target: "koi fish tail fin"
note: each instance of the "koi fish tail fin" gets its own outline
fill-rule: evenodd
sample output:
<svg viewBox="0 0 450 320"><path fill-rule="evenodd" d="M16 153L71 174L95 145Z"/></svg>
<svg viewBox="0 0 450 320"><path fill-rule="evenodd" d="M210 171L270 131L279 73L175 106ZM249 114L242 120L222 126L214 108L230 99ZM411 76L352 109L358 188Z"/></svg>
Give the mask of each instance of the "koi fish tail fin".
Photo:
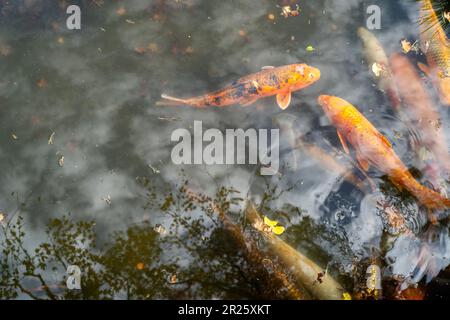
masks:
<svg viewBox="0 0 450 320"><path fill-rule="evenodd" d="M422 185L414 180L414 182L410 182L406 184L409 191L417 198L420 203L426 207L431 210L444 210L450 208L450 199L449 199L442 195L438 192L428 188Z"/></svg>
<svg viewBox="0 0 450 320"><path fill-rule="evenodd" d="M159 106L173 106L184 105L188 105L190 104L188 100L174 97L164 94L161 95L162 100L156 102L156 105Z"/></svg>

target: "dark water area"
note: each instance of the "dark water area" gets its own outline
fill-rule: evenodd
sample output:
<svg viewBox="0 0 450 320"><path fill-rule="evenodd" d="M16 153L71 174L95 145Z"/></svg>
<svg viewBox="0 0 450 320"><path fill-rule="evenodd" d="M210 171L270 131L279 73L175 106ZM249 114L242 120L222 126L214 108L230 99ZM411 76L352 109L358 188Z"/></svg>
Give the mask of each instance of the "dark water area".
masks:
<svg viewBox="0 0 450 320"><path fill-rule="evenodd" d="M263 214L286 228L278 237L316 263L327 274L331 275L353 299L449 298L450 239L447 219L431 225L426 211L406 190L399 191L384 174L372 166L367 173L360 170L353 156L344 154L335 130L316 100L322 94L339 96L354 104L392 144L396 153L422 184L431 185L410 142L422 136L418 129L403 121L377 84L377 80L366 61L357 31L368 19L367 7L375 5L381 9L381 29L372 31L389 54L402 51L401 40L406 38L413 44L419 37L417 1L316 0L312 1L268 0L171 0L93 1L0 0L0 221L2 225L0 260L0 298L39 299L73 298L80 299L173 299L232 298L236 299L299 298L288 284L298 284L276 255L270 255L268 242L245 220L246 199L254 202ZM280 129L280 171L273 176L260 176L261 165L175 165L171 158L173 130L183 128L193 132L194 121L200 121L205 129ZM163 93L179 97L191 97L214 91L243 76L260 71L263 66L279 66L302 62L321 70L320 81L293 94L290 106L282 111L271 96L248 106L198 108L156 105ZM449 137L448 108L441 104L429 79L422 78L439 112L441 131ZM81 8L81 30L68 30L66 7L75 3ZM401 212L407 230L390 226L382 203L387 203ZM71 290L66 286L67 268L73 264L81 269L81 290ZM366 288L369 266L377 266L381 287L370 291ZM413 62L426 62L423 53L410 51L406 56ZM282 7L299 5L299 13L282 16ZM230 221L222 219L207 203L215 201ZM443 177L444 192L448 189L448 177ZM191 193L210 197L208 201Z"/></svg>

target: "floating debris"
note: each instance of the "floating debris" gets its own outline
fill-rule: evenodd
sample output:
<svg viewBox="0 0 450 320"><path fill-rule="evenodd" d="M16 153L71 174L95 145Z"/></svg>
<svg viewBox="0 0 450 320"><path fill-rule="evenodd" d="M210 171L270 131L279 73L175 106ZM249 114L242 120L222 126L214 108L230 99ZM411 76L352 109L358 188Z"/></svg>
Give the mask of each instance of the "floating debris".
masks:
<svg viewBox="0 0 450 320"><path fill-rule="evenodd" d="M402 39L401 41L401 45L403 53L406 54L410 52L411 51L418 53L419 51L418 41L416 41L413 43L412 43L406 39Z"/></svg>
<svg viewBox="0 0 450 320"><path fill-rule="evenodd" d="M135 24L135 22L134 21L130 19L126 19L125 22L127 22L129 24Z"/></svg>
<svg viewBox="0 0 450 320"><path fill-rule="evenodd" d="M101 199L104 201L109 205L111 205L111 197L109 194Z"/></svg>
<svg viewBox="0 0 450 320"><path fill-rule="evenodd" d="M374 73L376 77L380 77L381 73L386 69L383 66L376 62L373 63L371 68L373 73Z"/></svg>
<svg viewBox="0 0 450 320"><path fill-rule="evenodd" d="M11 136L13 140L18 140L18 136L16 134L12 133Z"/></svg>
<svg viewBox="0 0 450 320"><path fill-rule="evenodd" d="M443 16L449 23L450 21L450 10L449 12L445 12L444 11Z"/></svg>
<svg viewBox="0 0 450 320"><path fill-rule="evenodd" d="M173 275L170 275L169 279L169 283L172 284L176 284L178 282L177 275L175 274L171 274Z"/></svg>
<svg viewBox="0 0 450 320"><path fill-rule="evenodd" d="M61 167L65 166L64 165L64 155L60 155L58 161L58 165Z"/></svg>
<svg viewBox="0 0 450 320"><path fill-rule="evenodd" d="M6 218L6 213L4 213L4 212L0 210L0 224L3 225L4 225Z"/></svg>
<svg viewBox="0 0 450 320"><path fill-rule="evenodd" d="M63 37L58 37L57 39L57 43L60 44L64 44L65 41Z"/></svg>
<svg viewBox="0 0 450 320"><path fill-rule="evenodd" d="M53 144L53 140L55 133L56 132L52 132L48 140L48 145L52 145Z"/></svg>
<svg viewBox="0 0 450 320"><path fill-rule="evenodd" d="M136 264L136 269L139 270L143 270L145 266L146 265L142 262L140 262Z"/></svg>
<svg viewBox="0 0 450 320"><path fill-rule="evenodd" d="M267 19L270 21L274 21L275 19L275 15L271 13L270 12L267 16Z"/></svg>
<svg viewBox="0 0 450 320"><path fill-rule="evenodd" d="M293 10L290 5L285 6L281 7L281 11L280 15L284 16L285 18L298 16L300 13L300 8L298 4L296 4L296 8Z"/></svg>
<svg viewBox="0 0 450 320"><path fill-rule="evenodd" d="M159 174L160 172L160 170L154 167L150 164L148 164L148 167L152 170L154 174Z"/></svg>
<svg viewBox="0 0 450 320"><path fill-rule="evenodd" d="M160 116L159 115L158 120L169 121L181 121L182 119L178 117L168 117Z"/></svg>
<svg viewBox="0 0 450 320"><path fill-rule="evenodd" d="M161 235L164 235L166 233L166 229L160 224L156 224L154 228L152 229L156 232Z"/></svg>

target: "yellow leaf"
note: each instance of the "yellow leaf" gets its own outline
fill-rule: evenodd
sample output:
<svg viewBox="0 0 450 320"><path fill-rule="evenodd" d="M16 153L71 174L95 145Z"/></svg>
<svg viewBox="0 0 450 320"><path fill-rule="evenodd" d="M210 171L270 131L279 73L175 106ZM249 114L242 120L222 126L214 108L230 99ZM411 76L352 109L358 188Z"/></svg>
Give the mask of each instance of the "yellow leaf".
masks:
<svg viewBox="0 0 450 320"><path fill-rule="evenodd" d="M316 50L315 49L312 45L310 45L306 47L306 51L308 52L312 52Z"/></svg>
<svg viewBox="0 0 450 320"><path fill-rule="evenodd" d="M285 230L286 229L282 226L276 226L272 228L273 233L275 233L277 235L281 235Z"/></svg>
<svg viewBox="0 0 450 320"><path fill-rule="evenodd" d="M278 221L274 220L270 220L268 217L264 216L264 223L269 226L271 227L275 227L278 223Z"/></svg>
<svg viewBox="0 0 450 320"><path fill-rule="evenodd" d="M348 292L344 292L343 295L343 300L352 300L351 296Z"/></svg>

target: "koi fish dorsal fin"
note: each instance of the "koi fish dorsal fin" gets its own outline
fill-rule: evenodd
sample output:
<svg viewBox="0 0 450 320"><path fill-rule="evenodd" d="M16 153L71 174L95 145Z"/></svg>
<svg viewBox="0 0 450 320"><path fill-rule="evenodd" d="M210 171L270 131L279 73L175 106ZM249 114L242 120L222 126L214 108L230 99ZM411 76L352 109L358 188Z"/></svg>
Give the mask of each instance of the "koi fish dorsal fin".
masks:
<svg viewBox="0 0 450 320"><path fill-rule="evenodd" d="M360 165L362 170L364 171L368 171L370 167L369 161L364 158L359 151L358 153L357 151L356 156L357 160Z"/></svg>
<svg viewBox="0 0 450 320"><path fill-rule="evenodd" d="M338 131L337 130L337 134L341 144L345 152L348 154L350 153L349 149L344 136Z"/></svg>
<svg viewBox="0 0 450 320"><path fill-rule="evenodd" d="M289 105L291 101L291 92L287 92L287 93L280 94L282 93L276 95L276 98L278 106L283 110L285 110Z"/></svg>
<svg viewBox="0 0 450 320"><path fill-rule="evenodd" d="M392 148L392 145L388 139L382 134L378 132L378 137L384 142L387 147Z"/></svg>

